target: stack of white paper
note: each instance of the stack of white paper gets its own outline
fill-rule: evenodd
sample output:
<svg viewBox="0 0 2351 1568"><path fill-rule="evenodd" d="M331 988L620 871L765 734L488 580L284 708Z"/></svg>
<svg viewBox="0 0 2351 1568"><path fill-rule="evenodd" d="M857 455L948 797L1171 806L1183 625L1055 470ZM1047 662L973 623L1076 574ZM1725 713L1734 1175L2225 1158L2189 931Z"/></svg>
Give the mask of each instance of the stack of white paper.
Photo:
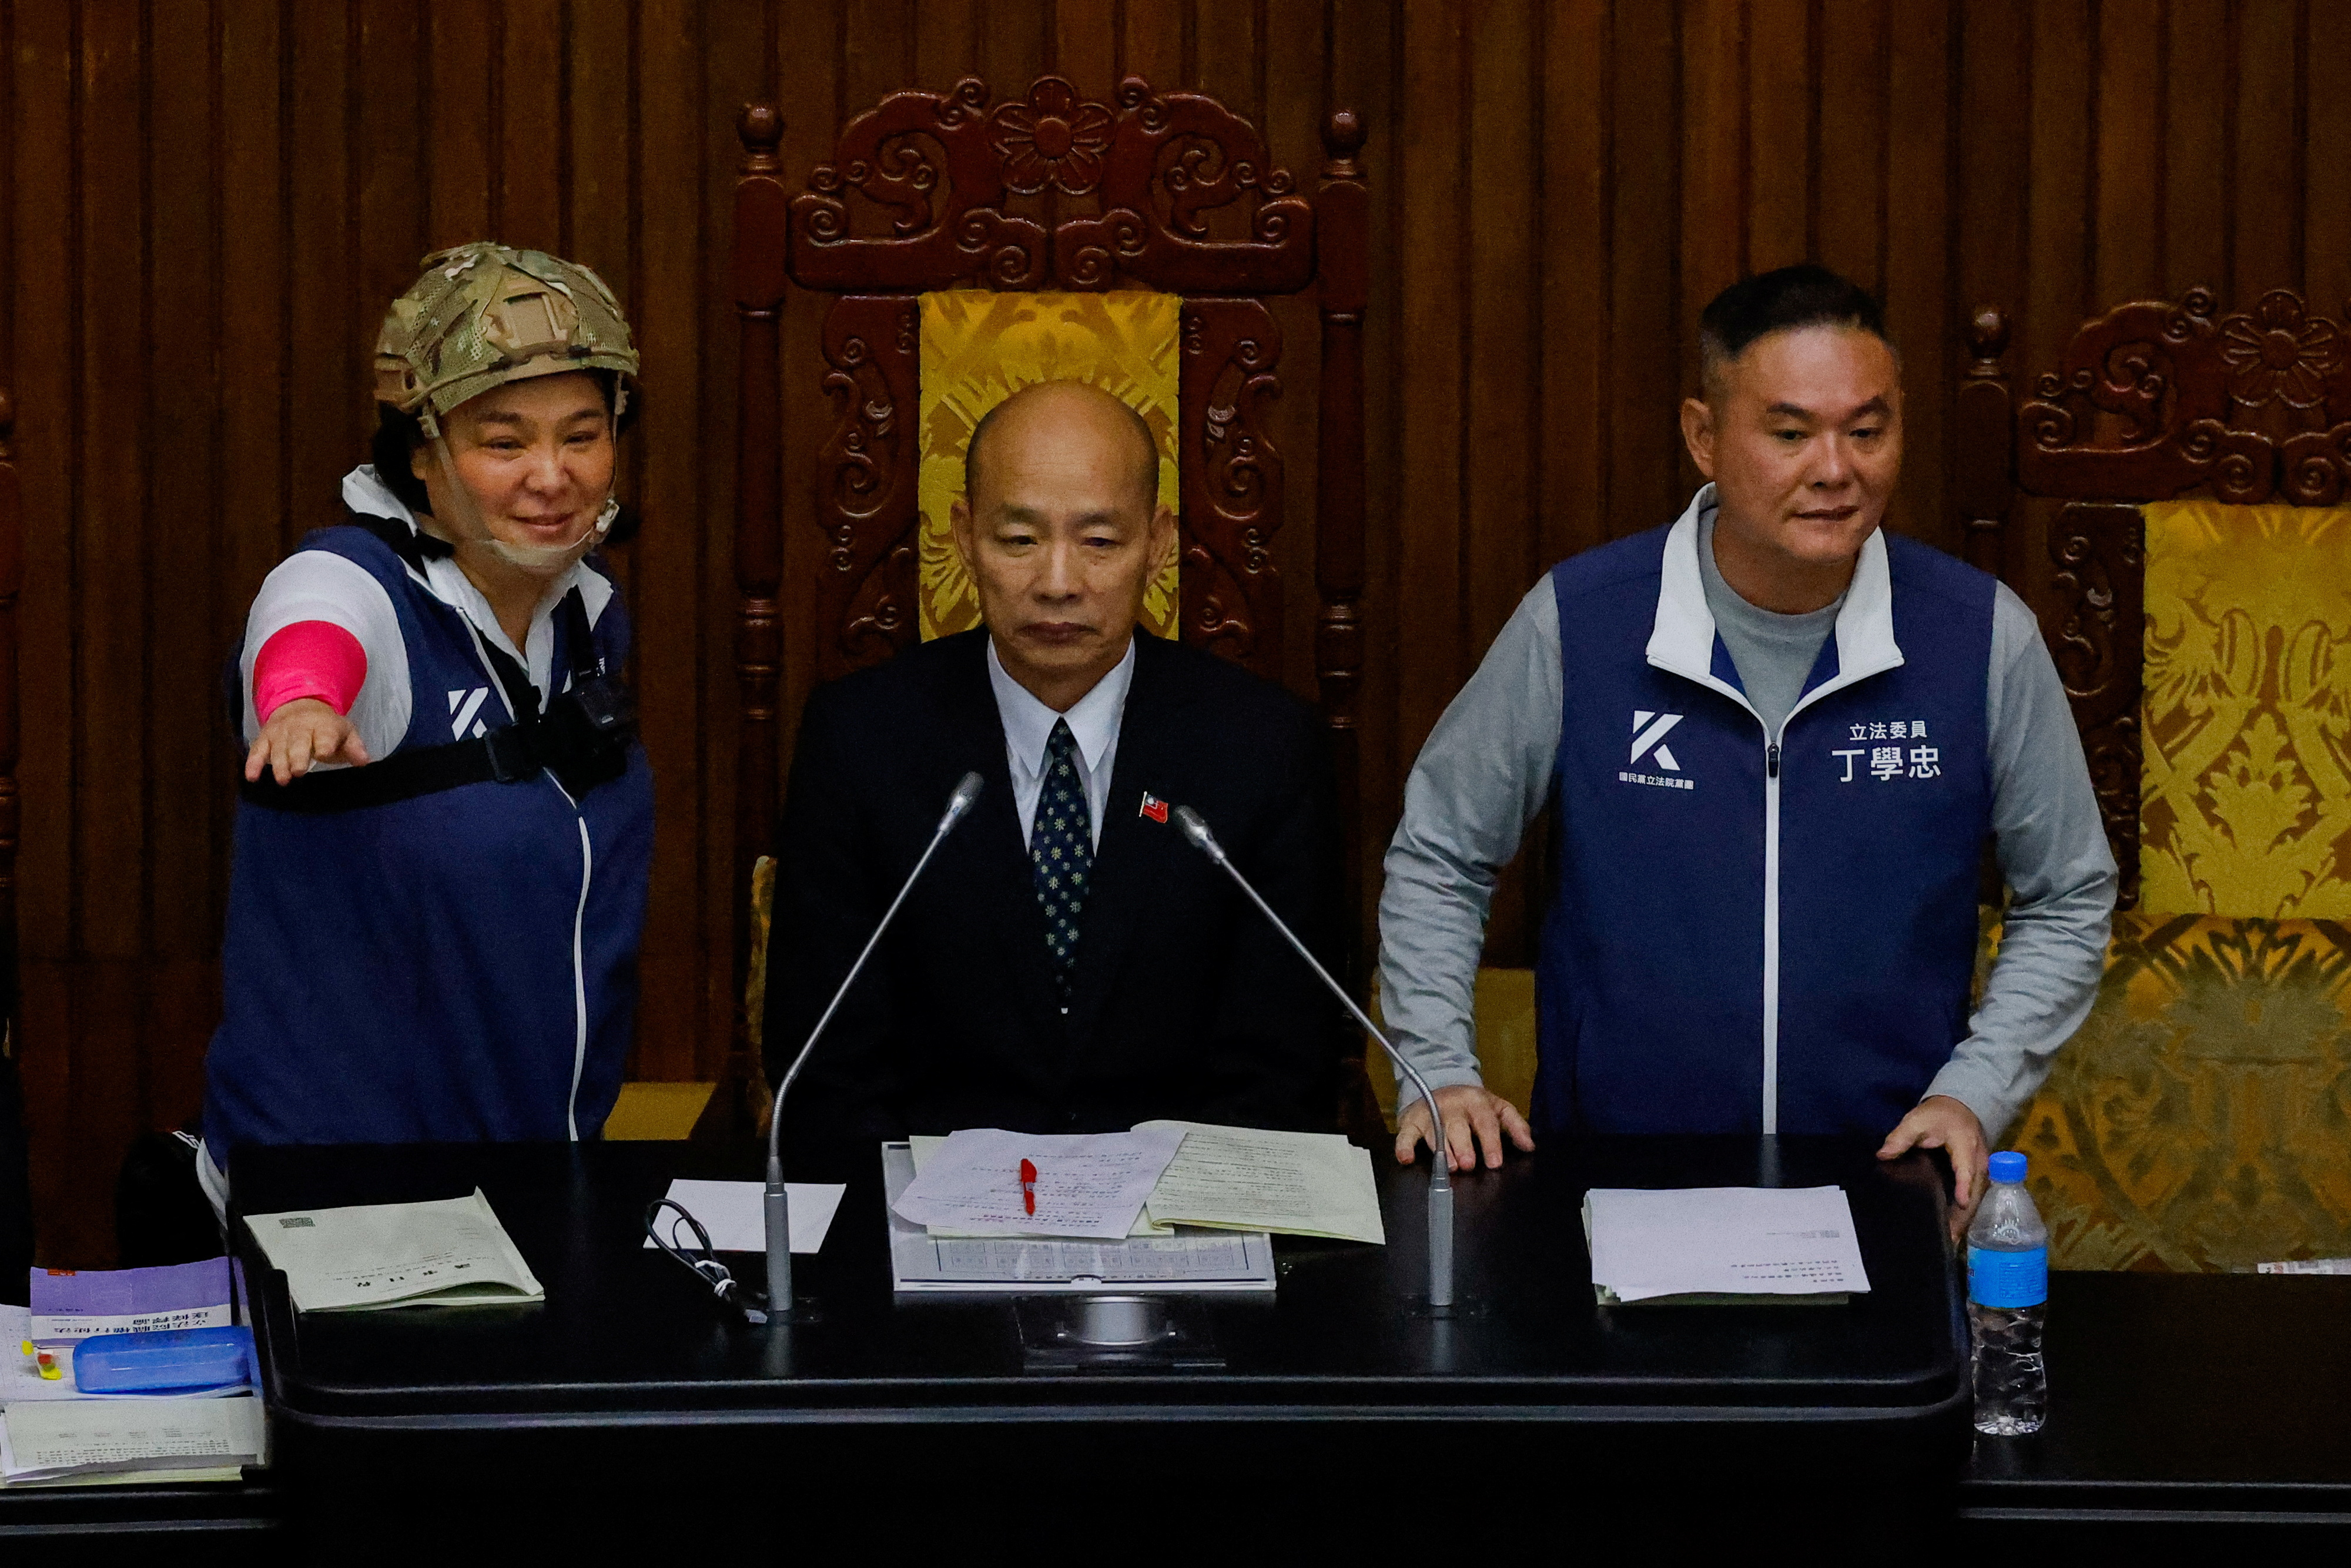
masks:
<svg viewBox="0 0 2351 1568"><path fill-rule="evenodd" d="M1869 1290L1846 1196L1839 1186L1794 1189L1727 1187L1676 1190L1592 1189L1586 1197L1583 1214L1596 1293L1603 1303L1652 1301L1709 1302L1763 1297L1833 1302Z"/></svg>
<svg viewBox="0 0 2351 1568"><path fill-rule="evenodd" d="M329 1208L246 1217L246 1223L273 1266L286 1272L294 1306L299 1311L347 1311L415 1305L502 1304L544 1301L544 1291L478 1187L469 1197L429 1202Z"/></svg>
<svg viewBox="0 0 2351 1568"><path fill-rule="evenodd" d="M893 1212L914 1224L945 1228L967 1237L1047 1236L1115 1240L1127 1237L1186 1134L1178 1125L1155 1124L1123 1134L1040 1135L990 1129L958 1130L928 1155L913 1180L893 1202ZM1023 1164L1035 1171L1034 1179L1023 1182Z"/></svg>
<svg viewBox="0 0 2351 1568"><path fill-rule="evenodd" d="M924 1168L948 1142L946 1135L912 1134L907 1141L914 1175L918 1176ZM1172 1226L1155 1223L1146 1204L1131 1226L1128 1234L1130 1238L1169 1237L1176 1233ZM959 1229L953 1225L935 1224L924 1228L932 1238L939 1239L993 1239L1001 1233L994 1230L971 1231Z"/></svg>
<svg viewBox="0 0 2351 1568"><path fill-rule="evenodd" d="M1101 1241L1030 1236L959 1239L905 1218L898 1206L918 1173L906 1143L882 1145L894 1290L904 1292L1081 1293L1103 1290L1197 1292L1271 1291L1276 1284L1270 1238L1261 1233L1191 1230Z"/></svg>
<svg viewBox="0 0 2351 1568"><path fill-rule="evenodd" d="M86 1394L75 1384L73 1344L84 1337L84 1313L0 1304L0 1487L88 1486L134 1480L154 1483L238 1479L241 1467L265 1462L266 1440L261 1403L252 1384L186 1393ZM103 1304L107 1292L152 1288L157 1270L78 1276L74 1286ZM171 1328L184 1314L212 1312L212 1307L159 1306L142 1301L132 1314ZM57 1376L43 1377L26 1346L51 1350ZM71 1304L51 1291L42 1304L51 1310ZM219 1260L221 1281L225 1282L225 1260ZM148 1332L146 1326L106 1332ZM150 1275L136 1281L124 1277L132 1272Z"/></svg>
<svg viewBox="0 0 2351 1568"><path fill-rule="evenodd" d="M107 1473L200 1470L235 1479L239 1466L260 1463L266 1448L262 1401L248 1395L233 1398L122 1401L79 1399L10 1405L0 1428L0 1469L8 1483L19 1485Z"/></svg>
<svg viewBox="0 0 2351 1568"><path fill-rule="evenodd" d="M1182 1140L1126 1234L1131 1238L1165 1238L1176 1235L1176 1227L1295 1235L1384 1244L1384 1233L1370 1155L1338 1134L1290 1132L1172 1121L1139 1123L1136 1133L1179 1133ZM945 1136L915 1134L909 1141L917 1176L949 1142ZM1005 1235L1007 1231L935 1223L925 1228L935 1239L966 1239ZM1007 1166L1001 1177L1006 1207L1017 1187L1017 1172ZM1030 1225L1024 1207L1019 1234L1049 1234Z"/></svg>

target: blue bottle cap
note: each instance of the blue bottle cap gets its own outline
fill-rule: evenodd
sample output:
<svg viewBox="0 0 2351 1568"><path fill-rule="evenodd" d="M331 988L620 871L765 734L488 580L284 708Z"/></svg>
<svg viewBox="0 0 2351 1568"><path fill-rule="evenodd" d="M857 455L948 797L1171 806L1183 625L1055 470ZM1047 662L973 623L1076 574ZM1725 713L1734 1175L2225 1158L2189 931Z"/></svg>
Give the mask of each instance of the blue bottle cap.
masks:
<svg viewBox="0 0 2351 1568"><path fill-rule="evenodd" d="M2027 1167L2027 1157L2020 1153L2005 1151L1992 1154L1989 1161L1990 1176L1992 1181L2000 1183L2021 1183L2025 1177Z"/></svg>

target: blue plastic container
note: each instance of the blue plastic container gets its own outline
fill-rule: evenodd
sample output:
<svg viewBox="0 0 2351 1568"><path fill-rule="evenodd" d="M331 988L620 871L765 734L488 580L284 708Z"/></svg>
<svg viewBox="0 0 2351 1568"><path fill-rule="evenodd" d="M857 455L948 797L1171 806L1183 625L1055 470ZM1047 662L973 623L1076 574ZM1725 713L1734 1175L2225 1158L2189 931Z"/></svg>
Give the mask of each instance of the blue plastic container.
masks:
<svg viewBox="0 0 2351 1568"><path fill-rule="evenodd" d="M242 1326L221 1326L173 1331L93 1335L76 1343L73 1360L75 1384L80 1392L94 1394L187 1393L250 1384L255 1362L251 1330Z"/></svg>

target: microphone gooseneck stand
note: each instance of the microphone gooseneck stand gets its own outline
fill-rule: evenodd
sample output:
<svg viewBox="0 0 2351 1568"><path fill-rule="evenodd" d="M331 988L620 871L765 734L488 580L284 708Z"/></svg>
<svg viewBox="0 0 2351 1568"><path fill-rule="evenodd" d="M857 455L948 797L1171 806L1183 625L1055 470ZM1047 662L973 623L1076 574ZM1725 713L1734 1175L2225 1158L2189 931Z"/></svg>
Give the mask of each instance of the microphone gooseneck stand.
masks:
<svg viewBox="0 0 2351 1568"><path fill-rule="evenodd" d="M768 1296L765 1322L770 1324L793 1321L794 1306L789 1241L789 1197L780 1163L780 1127L786 1097L823 1033L939 846L980 795L984 783L980 773L968 771L957 783L932 837L777 1087L772 1102L763 1199Z"/></svg>
<svg viewBox="0 0 2351 1568"><path fill-rule="evenodd" d="M1178 806L1174 813L1186 840L1225 871L1367 1033L1375 1040L1429 1108L1434 1145L1427 1204L1428 1306L1441 1316L1453 1309L1453 1196L1444 1128L1433 1091L1416 1068L1395 1047L1232 862L1202 817L1189 806Z"/></svg>

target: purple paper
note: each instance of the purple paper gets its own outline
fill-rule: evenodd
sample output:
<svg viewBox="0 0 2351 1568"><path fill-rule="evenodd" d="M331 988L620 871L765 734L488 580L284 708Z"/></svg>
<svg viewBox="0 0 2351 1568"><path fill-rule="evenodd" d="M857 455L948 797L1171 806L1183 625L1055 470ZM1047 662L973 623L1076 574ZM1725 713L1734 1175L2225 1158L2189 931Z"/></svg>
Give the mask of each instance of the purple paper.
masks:
<svg viewBox="0 0 2351 1568"><path fill-rule="evenodd" d="M52 1272L37 1267L30 1270L30 1312L36 1316L128 1316L221 1306L231 1301L229 1260L223 1257L184 1264L120 1270Z"/></svg>

